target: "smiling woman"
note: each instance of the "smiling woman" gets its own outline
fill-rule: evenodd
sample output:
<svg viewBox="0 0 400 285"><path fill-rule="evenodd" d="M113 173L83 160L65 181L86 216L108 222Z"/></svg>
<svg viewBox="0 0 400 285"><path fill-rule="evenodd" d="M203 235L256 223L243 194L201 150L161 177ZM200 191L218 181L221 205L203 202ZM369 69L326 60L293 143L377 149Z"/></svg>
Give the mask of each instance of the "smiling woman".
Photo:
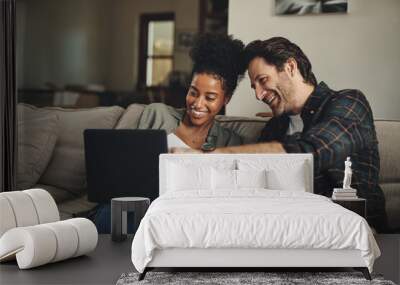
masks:
<svg viewBox="0 0 400 285"><path fill-rule="evenodd" d="M244 71L240 61L244 46L241 41L225 35L213 35L207 34L199 37L190 53L193 62L192 79L186 97L186 109L175 109L169 106L159 103L148 105L145 109L138 124L140 129L164 129L168 132L169 147L182 146L208 151L218 147L238 145L242 142L241 138L234 132L219 125L214 118L229 101Z"/></svg>
<svg viewBox="0 0 400 285"><path fill-rule="evenodd" d="M205 34L198 37L190 53L193 64L191 82L186 95L185 109L177 109L162 103L153 103L145 107L139 120L138 129L164 129L168 135L168 148L182 147L205 151L211 151L218 147L242 145L242 138L232 130L222 127L214 118L230 100L240 78L244 72L244 66L241 59L245 44L226 35L219 35ZM110 204L102 204L96 211L95 223L100 232L104 232L109 228L110 214Z"/></svg>
<svg viewBox="0 0 400 285"><path fill-rule="evenodd" d="M222 86L221 80L215 76L203 73L194 75L186 97L186 114L183 119L183 123L175 130L176 135L180 138L190 147L196 149L201 149L204 143L204 139L207 135L208 131L213 124L214 118L228 101L229 97L225 96ZM214 148L215 146L210 147Z"/></svg>

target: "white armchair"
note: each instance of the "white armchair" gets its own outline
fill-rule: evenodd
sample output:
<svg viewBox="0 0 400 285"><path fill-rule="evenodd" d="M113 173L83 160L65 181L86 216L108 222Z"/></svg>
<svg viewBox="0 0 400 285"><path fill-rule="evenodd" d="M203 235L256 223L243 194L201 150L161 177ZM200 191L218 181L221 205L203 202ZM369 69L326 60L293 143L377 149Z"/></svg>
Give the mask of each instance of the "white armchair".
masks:
<svg viewBox="0 0 400 285"><path fill-rule="evenodd" d="M59 213L54 200L47 191L40 189L29 189L31 190L8 192L0 193L0 211L1 215L0 232L0 262L16 259L20 269L26 269L83 255L95 249L97 244L98 236L97 230L95 226L90 220L83 218L77 218L63 221L59 221Z"/></svg>

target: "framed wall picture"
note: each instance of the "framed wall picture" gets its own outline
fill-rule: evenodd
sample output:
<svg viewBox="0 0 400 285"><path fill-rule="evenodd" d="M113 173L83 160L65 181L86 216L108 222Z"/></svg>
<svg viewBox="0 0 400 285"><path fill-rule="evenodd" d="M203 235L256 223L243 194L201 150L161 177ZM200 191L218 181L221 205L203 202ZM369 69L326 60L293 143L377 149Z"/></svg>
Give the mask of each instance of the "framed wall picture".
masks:
<svg viewBox="0 0 400 285"><path fill-rule="evenodd" d="M275 15L301 15L312 14L335 13L347 13L348 0L275 0Z"/></svg>

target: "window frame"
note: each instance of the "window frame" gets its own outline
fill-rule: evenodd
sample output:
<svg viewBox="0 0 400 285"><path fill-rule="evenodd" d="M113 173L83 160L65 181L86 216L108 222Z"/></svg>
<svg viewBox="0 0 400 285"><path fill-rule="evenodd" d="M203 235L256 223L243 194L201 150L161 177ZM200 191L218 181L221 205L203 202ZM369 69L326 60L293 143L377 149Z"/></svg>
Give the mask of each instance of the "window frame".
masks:
<svg viewBox="0 0 400 285"><path fill-rule="evenodd" d="M153 21L174 21L175 25L175 14L172 12L166 12L164 13L160 13L142 14L140 17L140 32L139 55L139 61L138 72L138 85L140 89L152 88L157 87L157 85L147 86L147 62L148 58L157 59L172 59L172 70L174 67L174 54L168 55L155 55L149 56L148 51L148 37L149 23Z"/></svg>

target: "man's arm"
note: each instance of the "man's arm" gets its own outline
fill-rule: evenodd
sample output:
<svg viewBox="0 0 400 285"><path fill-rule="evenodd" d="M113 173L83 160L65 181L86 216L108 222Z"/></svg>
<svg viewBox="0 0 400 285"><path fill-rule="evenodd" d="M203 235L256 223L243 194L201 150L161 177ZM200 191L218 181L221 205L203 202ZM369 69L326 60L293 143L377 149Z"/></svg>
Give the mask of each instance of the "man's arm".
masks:
<svg viewBox="0 0 400 285"><path fill-rule="evenodd" d="M314 166L318 172L325 170L338 161L343 161L347 157L363 149L367 146L372 144L377 143L373 128L373 124L371 110L367 101L362 93L354 90L350 90L332 103L329 108L325 110L327 112L325 119L300 135L291 135L287 136L280 142L273 141L271 142L215 149L214 153L312 153L314 157Z"/></svg>
<svg viewBox="0 0 400 285"><path fill-rule="evenodd" d="M206 153L281 153L286 153L285 149L284 149L282 144L278 142L268 142L266 143L262 143L243 145L218 148L213 151L207 152ZM169 153L204 153L202 150L198 150L189 148L174 147L169 149Z"/></svg>
<svg viewBox="0 0 400 285"><path fill-rule="evenodd" d="M282 144L288 153L312 153L314 157L314 167L316 173L324 171L339 161L344 161L347 156L351 156L355 153L360 151L366 147L377 143L372 118L372 113L364 96L361 92L354 90L349 90L334 101L324 111L326 115L324 119L310 128L299 137L293 136L287 136Z"/></svg>
<svg viewBox="0 0 400 285"><path fill-rule="evenodd" d="M286 152L281 143L272 141L274 142L271 142L261 143L227 147L219 148L218 148L211 152L209 153L286 153Z"/></svg>

